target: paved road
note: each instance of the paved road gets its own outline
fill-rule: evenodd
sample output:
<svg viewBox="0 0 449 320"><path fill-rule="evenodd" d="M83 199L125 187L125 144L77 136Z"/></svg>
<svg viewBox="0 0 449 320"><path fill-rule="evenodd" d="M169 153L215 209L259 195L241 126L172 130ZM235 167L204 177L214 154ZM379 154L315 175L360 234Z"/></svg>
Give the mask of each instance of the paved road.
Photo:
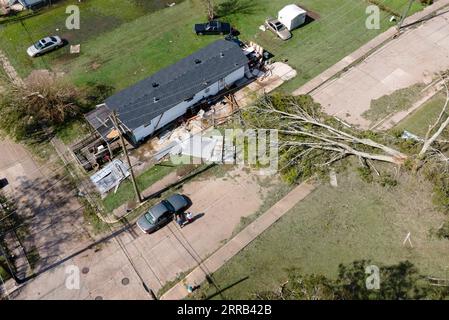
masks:
<svg viewBox="0 0 449 320"><path fill-rule="evenodd" d="M201 216L195 222L180 230L173 222L152 235L145 235L133 225L116 232L113 236L98 240L96 244L85 246L78 251L66 256L15 293L13 297L17 299L97 299L151 299L142 282L156 293L168 280L174 280L179 273L188 271L219 248L225 240L229 238L242 217L252 214L260 208L262 195L267 191L260 187L255 179L243 172L237 171L222 179L194 181L185 185L182 192L191 198L193 205L189 210ZM70 291L66 286L66 281L71 265L79 269L81 278L80 289Z"/></svg>
<svg viewBox="0 0 449 320"><path fill-rule="evenodd" d="M83 228L82 208L74 196L75 192L64 177L65 173L61 165L50 161L45 164L38 164L24 147L8 140L0 140L0 178L7 178L8 185L2 191L13 201L17 204L17 212L23 221L23 226L17 230L22 232L23 248L29 253L34 248L38 252L40 259L34 267L35 272L40 270L63 258L68 251L73 250L79 246L90 241L88 234ZM23 277L32 273L25 260L21 259L17 264L21 271L19 276ZM20 255L22 250L15 252ZM17 244L11 244L15 249Z"/></svg>
<svg viewBox="0 0 449 320"><path fill-rule="evenodd" d="M429 83L435 73L449 69L449 12L430 20L419 26L409 30L398 38L393 40L361 63L352 68L337 79L321 87L311 94L317 102L321 103L327 113L334 115L350 123L366 129L372 125L370 121L363 117L363 113L370 108L371 101L392 93L397 90L408 87L417 83Z"/></svg>
<svg viewBox="0 0 449 320"><path fill-rule="evenodd" d="M196 268L182 281L179 282L160 298L167 300L183 300L188 294L184 283L194 286L199 285L205 281L208 274L214 273L239 252L247 246L261 234L271 226L298 203L310 194L315 188L314 184L304 183L294 189L253 222L244 229L206 260L200 266Z"/></svg>

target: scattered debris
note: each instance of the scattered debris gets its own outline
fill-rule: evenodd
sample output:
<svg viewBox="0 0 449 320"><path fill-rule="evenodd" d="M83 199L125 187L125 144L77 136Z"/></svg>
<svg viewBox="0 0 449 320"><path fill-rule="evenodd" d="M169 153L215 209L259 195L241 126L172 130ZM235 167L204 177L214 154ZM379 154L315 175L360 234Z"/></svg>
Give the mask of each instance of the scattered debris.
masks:
<svg viewBox="0 0 449 320"><path fill-rule="evenodd" d="M105 194L109 191L114 188L121 183L121 181L125 179L130 175L128 166L120 160L116 159L107 165L102 169L93 175L89 178L99 191L101 194Z"/></svg>
<svg viewBox="0 0 449 320"><path fill-rule="evenodd" d="M408 233L403 242L404 247L408 241L408 244L409 242L411 248L413 248L413 246L411 240L411 232L408 232Z"/></svg>
<svg viewBox="0 0 449 320"><path fill-rule="evenodd" d="M414 140L419 142L423 142L425 140L418 136L411 133L405 130L404 131L401 137L401 138L407 140Z"/></svg>
<svg viewBox="0 0 449 320"><path fill-rule="evenodd" d="M336 174L335 170L331 170L330 173L330 185L333 187L338 187L337 175Z"/></svg>
<svg viewBox="0 0 449 320"><path fill-rule="evenodd" d="M73 54L79 54L80 52L80 44L76 44L78 45L71 45L70 48L70 53Z"/></svg>

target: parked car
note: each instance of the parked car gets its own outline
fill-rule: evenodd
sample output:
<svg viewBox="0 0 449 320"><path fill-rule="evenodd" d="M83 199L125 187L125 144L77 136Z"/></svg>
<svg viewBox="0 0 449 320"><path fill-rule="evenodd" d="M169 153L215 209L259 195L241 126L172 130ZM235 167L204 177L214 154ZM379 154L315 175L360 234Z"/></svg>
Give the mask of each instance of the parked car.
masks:
<svg viewBox="0 0 449 320"><path fill-rule="evenodd" d="M268 18L265 22L266 27L273 32L281 39L283 40L287 40L291 38L292 36L291 32L289 31L285 25L281 23L278 19L272 18Z"/></svg>
<svg viewBox="0 0 449 320"><path fill-rule="evenodd" d="M30 57L35 57L43 54L50 51L54 50L63 46L63 42L61 38L57 36L50 36L42 39L38 41L27 49L27 52Z"/></svg>
<svg viewBox="0 0 449 320"><path fill-rule="evenodd" d="M138 227L145 233L151 233L156 231L168 223L173 220L173 217L175 213L181 212L186 209L189 204L188 200L182 195L178 194L174 194L167 199L159 203L148 210L137 222Z"/></svg>
<svg viewBox="0 0 449 320"><path fill-rule="evenodd" d="M197 35L219 35L230 34L232 30L231 25L228 23L217 21L210 21L210 22L202 24L196 24L194 30Z"/></svg>

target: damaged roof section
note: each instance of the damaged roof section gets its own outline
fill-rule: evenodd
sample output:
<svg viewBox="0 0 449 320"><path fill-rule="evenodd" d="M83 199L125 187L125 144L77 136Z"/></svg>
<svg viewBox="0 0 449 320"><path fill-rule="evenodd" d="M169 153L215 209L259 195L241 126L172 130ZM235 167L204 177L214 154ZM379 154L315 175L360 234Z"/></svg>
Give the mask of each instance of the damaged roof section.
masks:
<svg viewBox="0 0 449 320"><path fill-rule="evenodd" d="M249 63L248 60L239 46L233 42L223 40L219 40L193 54L126 89L108 98L105 102L108 108L117 111L122 123L132 130L148 124L155 118L183 101L191 98L202 90L208 87Z"/></svg>
<svg viewBox="0 0 449 320"><path fill-rule="evenodd" d="M112 112L107 106L103 104L104 105L100 105L94 110L85 115L85 118L95 131L99 133L102 138L106 141L113 140L114 131L114 124L112 123L111 116Z"/></svg>

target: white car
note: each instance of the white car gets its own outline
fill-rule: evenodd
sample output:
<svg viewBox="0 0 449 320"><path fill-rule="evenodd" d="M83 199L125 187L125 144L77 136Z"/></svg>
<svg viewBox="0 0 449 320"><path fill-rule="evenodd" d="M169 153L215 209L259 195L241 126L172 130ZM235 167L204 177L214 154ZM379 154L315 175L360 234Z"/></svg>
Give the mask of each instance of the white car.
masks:
<svg viewBox="0 0 449 320"><path fill-rule="evenodd" d="M287 29L285 25L281 23L278 19L270 18L268 18L265 22L266 27L274 33L281 39L285 41L285 40L289 40L292 36L291 32Z"/></svg>
<svg viewBox="0 0 449 320"><path fill-rule="evenodd" d="M55 49L59 48L63 46L63 42L61 38L57 36L50 36L40 40L33 45L28 48L27 50L27 54L31 57L35 57Z"/></svg>

